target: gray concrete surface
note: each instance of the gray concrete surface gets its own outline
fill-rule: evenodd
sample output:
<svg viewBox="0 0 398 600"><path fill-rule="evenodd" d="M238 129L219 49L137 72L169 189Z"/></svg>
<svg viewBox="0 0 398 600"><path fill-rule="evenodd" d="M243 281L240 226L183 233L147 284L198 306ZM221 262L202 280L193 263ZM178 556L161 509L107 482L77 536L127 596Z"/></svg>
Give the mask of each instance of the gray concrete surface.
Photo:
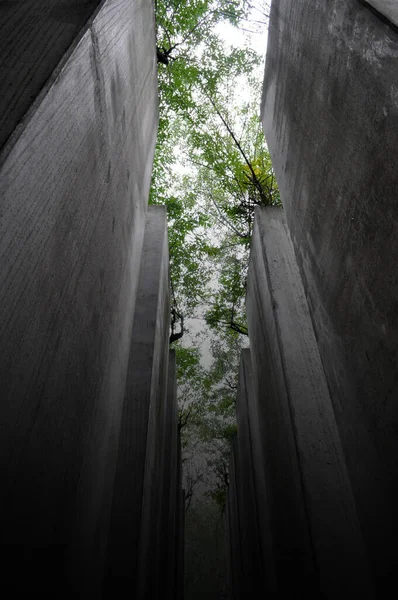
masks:
<svg viewBox="0 0 398 600"><path fill-rule="evenodd" d="M98 580L106 534L124 391L157 122L157 94L154 20L152 2L107 0L73 46L61 68L50 81L16 137L3 153L0 174L0 359L1 405L0 466L2 474L0 527L9 562L3 567L13 580L16 595L28 584L30 589L50 587L55 579L69 599L71 593L62 573L57 571L65 559L73 585L82 590L91 576ZM15 27L20 40L23 32L17 17L30 3L1 3L1 10L8 14L0 26ZM54 57L46 65L49 74L62 53L56 44ZM52 56L53 40L49 38L44 53ZM43 36L37 25L31 28L32 36ZM46 581L42 581L42 564L48 565Z"/></svg>
<svg viewBox="0 0 398 600"><path fill-rule="evenodd" d="M148 429L147 458L151 451L154 453L150 487L143 501L146 513L143 517L147 524L147 529L142 529L141 536L146 536L145 545L145 553L139 566L140 581L139 598L169 598L174 600L177 594L176 565L180 559L179 554L178 523L180 516L176 511L185 509L180 505L181 487L178 428L176 374L176 359L174 350L168 351L170 306L168 302L166 316L167 332L164 348L169 354L167 385L161 384L166 393L158 402L152 423L152 429Z"/></svg>
<svg viewBox="0 0 398 600"><path fill-rule="evenodd" d="M259 536L261 558L263 567L264 583L268 594L272 596L276 591L275 564L269 517L269 510L265 477L266 471L264 451L264 441L262 437L262 428L259 420L260 416L259 397L255 392L255 383L253 377L251 354L250 349L243 349L241 356L239 383L245 393L243 399L246 401L239 406L239 401L237 401L237 412L238 428L241 417L241 409L243 404L243 415L246 414L248 431L250 438L250 449L253 473Z"/></svg>
<svg viewBox="0 0 398 600"><path fill-rule="evenodd" d="M19 134L14 130L21 121L41 92L46 93L45 87L59 64L71 50L87 22L92 16L101 0L76 0L72 3L64 0L25 0L21 2L0 0L0 74L1 84L0 107L0 152L11 134Z"/></svg>
<svg viewBox="0 0 398 600"><path fill-rule="evenodd" d="M227 492L228 516L228 538L230 550L230 557L229 555L230 565L229 570L231 574L231 588L230 593L232 600L238 600L245 596L242 556L242 543L240 533L241 529L240 527L237 491L236 468L237 445L236 436L233 440L229 465L229 484Z"/></svg>
<svg viewBox="0 0 398 600"><path fill-rule="evenodd" d="M223 515L223 525L225 533L226 547L226 565L227 583L227 587L230 599L234 600L233 585L232 555L233 549L231 541L230 529L229 506L229 490L227 490L225 507Z"/></svg>
<svg viewBox="0 0 398 600"><path fill-rule="evenodd" d="M181 468L180 443L178 429L176 364L175 350L170 350L167 398L166 424L164 430L164 441L162 451L164 462L160 475L163 479L163 501L161 505L161 513L159 533L159 538L157 543L159 567L161 586L161 595L168 600L174 600L178 595L179 586L178 577L178 565L180 558L180 536L179 529L180 515L178 511L184 512L184 508L181 504Z"/></svg>
<svg viewBox="0 0 398 600"><path fill-rule="evenodd" d="M161 413L167 397L168 347L170 311L169 300L169 269L166 212L164 207L149 207L147 219L132 333L116 470L112 502L112 510L107 549L105 590L104 598L122 597L126 592L138 599L148 597L147 591L154 582L149 580L158 574L156 562L152 560L151 553L154 549L154 532L158 526L158 507L161 500L162 482L158 468L158 459L162 457L162 440L159 429L162 422Z"/></svg>
<svg viewBox="0 0 398 600"><path fill-rule="evenodd" d="M181 435L178 429L177 442L177 485L176 496L177 494L176 507L177 522L176 531L176 553L177 559L175 562L175 577L176 585L175 600L183 600L184 596L185 574L185 548L186 508L186 494L185 489L182 488L182 456Z"/></svg>
<svg viewBox="0 0 398 600"><path fill-rule="evenodd" d="M259 415L264 451L267 494L279 594L296 591L299 595L334 599L346 595L373 598L372 587L363 541L357 519L355 506L330 396L306 299L283 209L276 207L256 209L248 279L247 310L255 390L258 397ZM286 571L291 573L294 583L286 578Z"/></svg>
<svg viewBox="0 0 398 600"><path fill-rule="evenodd" d="M252 597L270 594L274 591L273 578L273 559L271 553L265 549L270 546L267 503L262 491L265 469L264 460L259 460L257 444L261 443L256 434L256 424L252 421L253 413L257 410L257 406L248 406L253 403L250 357L250 349L242 350L236 406L237 432L235 475L236 481L241 546L243 590L247 597Z"/></svg>
<svg viewBox="0 0 398 600"><path fill-rule="evenodd" d="M398 34L368 8L356 0L308 1L281 0L272 4L263 99L262 119L311 313L351 479L359 518L378 584L378 593L381 598L396 579L398 529L394 511L398 501L398 479L396 465L398 446L397 310L398 284L396 269L398 258L398 219L397 206L398 172L395 158L398 145Z"/></svg>
<svg viewBox="0 0 398 600"><path fill-rule="evenodd" d="M185 514L186 498L185 489L182 489L182 467L181 444L181 439L179 434L178 436L178 474L179 476L177 488L177 508L178 524L176 533L177 545L177 555L178 559L175 563L176 579L176 600L183 600L184 596L185 555Z"/></svg>
<svg viewBox="0 0 398 600"><path fill-rule="evenodd" d="M398 26L398 4L396 0L366 0L367 2L388 19L393 23Z"/></svg>

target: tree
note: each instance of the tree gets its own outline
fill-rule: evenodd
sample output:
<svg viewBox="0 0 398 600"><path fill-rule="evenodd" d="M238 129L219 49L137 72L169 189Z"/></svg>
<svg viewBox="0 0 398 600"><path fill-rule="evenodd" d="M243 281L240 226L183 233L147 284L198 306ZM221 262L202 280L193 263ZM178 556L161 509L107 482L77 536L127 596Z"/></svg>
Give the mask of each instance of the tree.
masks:
<svg viewBox="0 0 398 600"><path fill-rule="evenodd" d="M214 225L215 219L224 223L240 244L249 245L254 207L259 202L269 202L268 196L274 196L273 176L269 177L269 164L265 165L265 153L248 155L244 147L249 137L249 129L258 126L258 119L247 124L246 140L241 140L235 129L237 115L229 114L224 98L230 95L231 82L237 83L250 78L253 70L261 59L249 48L227 48L216 31L216 26L223 21L240 27L246 23L250 12L254 10L254 3L243 0L168 0L156 3L157 40L158 56L162 55L159 67L160 121L150 202L166 205L169 217L172 295L172 327L170 342L175 342L183 336L189 318L195 316L196 309L207 301L212 294L207 287L215 276L215 259L219 265L225 249L215 244L209 232ZM236 316L242 303L235 295L227 316L221 300L228 296L224 292L213 303L213 311L206 321L216 328L222 323L244 332L244 326ZM184 152L190 157L189 175L170 176L172 168ZM232 267L226 264L223 282L232 281L227 273ZM243 107L242 111L250 112L253 108ZM202 158L208 173L201 167ZM268 179L260 177L266 172ZM263 3L256 3L257 10Z"/></svg>
<svg viewBox="0 0 398 600"><path fill-rule="evenodd" d="M155 6L157 29L157 41L158 61L166 66L176 59L190 60L196 48L205 40L212 36L215 25L221 21L226 20L235 25L247 14L247 4L241 0L168 0L164 2L156 1Z"/></svg>
<svg viewBox="0 0 398 600"><path fill-rule="evenodd" d="M244 304L249 251L255 206L281 202L257 112L260 101L260 91L255 72L261 58L249 48L227 47L217 31L219 22L227 21L244 29L261 27L261 10L267 11L265 3L256 3L259 22L248 24L249 12L253 13L253 2L219 0L161 1L156 6L160 112L159 127L150 203L166 205L168 215L171 281L171 342L176 349L178 370L179 426L182 440L185 483L189 498L187 505L189 510L196 490L203 486L211 499L223 508L225 501L231 440L236 431L235 404L240 349L248 338ZM198 346L185 347L193 318L204 318L212 333L212 364L204 369ZM239 96L239 89L250 90Z"/></svg>
<svg viewBox="0 0 398 600"><path fill-rule="evenodd" d="M237 25L244 20L249 9L248 3L244 0L167 0L163 2L158 0L155 5L156 17L159 94L160 106L159 114L158 147L161 149L170 134L176 116L182 116L191 109L197 107L195 92L201 86L215 88L217 82L225 80L229 76L238 76L242 71L250 68L257 59L254 53L235 48L227 49L215 30L218 23L227 22ZM160 150L161 163L167 155Z"/></svg>
<svg viewBox="0 0 398 600"><path fill-rule="evenodd" d="M256 206L280 204L280 199L269 155L256 111L257 101L248 102L233 110L227 106L221 97L208 100L205 126L194 127L194 119L188 118L185 132L187 163L192 165L196 174L195 187L198 203L202 202L203 210L211 219L213 231L217 230L217 252L213 251L217 264L218 284L212 292L206 316L207 324L214 329L226 328L247 336L247 330L244 307L250 243Z"/></svg>
<svg viewBox="0 0 398 600"><path fill-rule="evenodd" d="M206 312L206 322L211 328L219 332L223 329L227 328L234 332L247 336L248 332L246 321L244 302L246 287L248 251L246 251L239 259L236 253L230 253L228 250L224 250L220 264L220 275L218 281L218 287L214 294L209 308Z"/></svg>
<svg viewBox="0 0 398 600"><path fill-rule="evenodd" d="M172 323L176 326L179 321L179 333L183 332L182 321L196 315L196 308L208 303L206 322L215 329L222 327L247 335L244 311L244 301L249 251L255 207L260 205L279 204L280 200L269 155L253 101L233 110L221 105L222 99L212 100L205 107L202 96L198 109L202 116L196 120L193 109L179 123L179 128L172 137L174 148L178 148L186 171L171 183L168 171L157 177L152 188L152 201L166 205L169 217L172 294ZM211 287L210 283L216 279L219 285ZM178 339L173 328L172 340Z"/></svg>

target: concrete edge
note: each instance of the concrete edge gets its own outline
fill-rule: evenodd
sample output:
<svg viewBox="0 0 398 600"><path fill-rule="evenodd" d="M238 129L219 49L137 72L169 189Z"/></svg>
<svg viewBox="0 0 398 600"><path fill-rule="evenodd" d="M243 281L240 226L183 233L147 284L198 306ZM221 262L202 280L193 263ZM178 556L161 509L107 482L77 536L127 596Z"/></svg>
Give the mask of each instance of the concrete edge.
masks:
<svg viewBox="0 0 398 600"><path fill-rule="evenodd" d="M30 107L25 113L13 132L0 150L0 170L8 156L30 122L34 117L37 111L47 94L56 83L61 76L69 61L73 59L73 55L77 50L84 37L92 28L99 14L107 3L113 0L102 0L93 13L69 47L60 60L58 64L38 94L34 99ZM155 18L153 10L153 19Z"/></svg>

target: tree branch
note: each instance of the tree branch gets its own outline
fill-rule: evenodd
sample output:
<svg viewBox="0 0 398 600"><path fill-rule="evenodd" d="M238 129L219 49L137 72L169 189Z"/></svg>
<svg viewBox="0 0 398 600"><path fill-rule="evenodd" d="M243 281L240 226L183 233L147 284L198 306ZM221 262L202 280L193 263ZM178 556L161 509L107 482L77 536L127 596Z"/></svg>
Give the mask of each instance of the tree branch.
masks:
<svg viewBox="0 0 398 600"><path fill-rule="evenodd" d="M235 135L232 129L217 107L214 101L202 88L203 92L209 101L212 105L216 113L226 128L247 165L252 175L253 182L258 190L262 199L265 204L267 203L267 199L264 195L261 183L258 179L250 161L248 158L239 141Z"/></svg>
<svg viewBox="0 0 398 600"><path fill-rule="evenodd" d="M182 338L185 332L184 325L184 316L180 313L173 307L171 310L172 319L171 320L171 334L169 338L169 343L170 345L174 342ZM180 331L175 333L175 328L178 321L180 325Z"/></svg>
<svg viewBox="0 0 398 600"><path fill-rule="evenodd" d="M220 218L222 222L228 226L237 236L244 240L248 239L248 235L244 234L243 234L237 229L235 227L223 214L220 208L215 200L212 195L209 195L213 203L216 208Z"/></svg>

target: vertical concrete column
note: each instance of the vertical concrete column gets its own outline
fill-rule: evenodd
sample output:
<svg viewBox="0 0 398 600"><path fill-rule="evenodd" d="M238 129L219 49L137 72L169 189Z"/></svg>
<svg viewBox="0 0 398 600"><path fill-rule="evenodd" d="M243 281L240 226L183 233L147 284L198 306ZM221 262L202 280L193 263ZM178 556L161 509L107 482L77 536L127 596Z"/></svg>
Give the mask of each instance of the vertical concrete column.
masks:
<svg viewBox="0 0 398 600"><path fill-rule="evenodd" d="M166 382L168 367L169 301L168 246L167 242L166 213L164 207L149 207L147 217L131 343L118 452L107 553L105 597L112 598L122 593L137 594L145 590L150 574L159 576L151 570L151 558L148 552L153 542L152 513L156 521L156 511L160 499L159 472L157 468L157 456L161 449L158 436L161 410L166 400L167 389Z"/></svg>
<svg viewBox="0 0 398 600"><path fill-rule="evenodd" d="M181 485L179 471L178 427L177 414L176 356L174 350L170 350L167 392L167 402L164 408L163 442L160 454L162 461L158 479L162 482L162 500L160 504L159 524L156 548L154 548L153 559L157 559L159 567L158 590L159 595L168 600L174 600L176 593L176 563L179 559L177 551L178 522L179 516L177 512L180 504Z"/></svg>
<svg viewBox="0 0 398 600"><path fill-rule="evenodd" d="M365 552L339 435L309 311L284 214L281 208L270 207L256 211L248 281L247 308L255 388L258 397L259 417L263 442L267 491L278 587L278 592L292 591L312 597L337 598L349 593L372 597Z"/></svg>
<svg viewBox="0 0 398 600"><path fill-rule="evenodd" d="M233 550L231 540L230 530L229 511L229 487L226 496L226 500L224 512L223 517L223 525L225 533L226 547L226 560L227 582L227 587L229 595L230 600L234 600L234 592L232 570L232 554Z"/></svg>
<svg viewBox="0 0 398 600"><path fill-rule="evenodd" d="M249 596L253 596L257 593L263 593L269 596L275 591L275 580L272 550L272 543L269 525L267 501L265 487L265 466L262 451L262 442L258 425L258 411L256 398L253 392L250 350L245 348L242 352L241 358L236 409L238 431L237 436L236 479L240 533L242 549L243 590Z"/></svg>
<svg viewBox="0 0 398 600"><path fill-rule="evenodd" d="M228 511L228 523L230 550L230 564L231 572L232 596L234 600L239 600L245 596L242 549L241 529L240 520L241 516L239 509L237 487L237 477L238 473L237 464L237 441L235 436L233 440L229 465L229 484L227 497Z"/></svg>
<svg viewBox="0 0 398 600"><path fill-rule="evenodd" d="M179 518L177 554L178 558L176 562L177 572L177 589L176 598L179 600L184 600L185 570L185 520L185 514L186 496L185 489L184 489L178 491L180 500L178 506L178 512Z"/></svg>
<svg viewBox="0 0 398 600"><path fill-rule="evenodd" d="M156 436L149 436L151 445L156 448L156 460L153 497L156 499L148 513L148 520L151 530L148 547L150 572L145 580L139 568L143 589L139 591L139 597L162 598L174 600L177 592L176 579L176 564L179 560L179 511L181 507L181 488L178 441L176 363L175 350L170 350L169 355L169 360L166 401L161 405Z"/></svg>
<svg viewBox="0 0 398 600"><path fill-rule="evenodd" d="M182 489L182 463L181 440L180 432L178 430L177 443L177 474L176 497L176 519L175 542L175 554L176 558L174 567L175 587L175 598L178 600L183 600L184 596L185 558L185 508L186 502L185 493L185 489Z"/></svg>
<svg viewBox="0 0 398 600"><path fill-rule="evenodd" d="M0 495L0 525L4 575L9 575L15 595L54 593L54 588L69 598L74 593L94 596L99 591L113 482L153 156L156 139L158 101L153 3L143 0L0 2L0 70L3 81L0 105L0 339L0 468L2 475Z"/></svg>
<svg viewBox="0 0 398 600"><path fill-rule="evenodd" d="M396 458L398 454L397 302L398 220L397 204L398 172L395 158L398 145L398 31L383 15L396 20L398 3L394 0L274 0L271 9L262 109L262 121L307 298L345 455L361 527L381 598L388 595L398 569L398 521L395 514L398 501L398 475Z"/></svg>

